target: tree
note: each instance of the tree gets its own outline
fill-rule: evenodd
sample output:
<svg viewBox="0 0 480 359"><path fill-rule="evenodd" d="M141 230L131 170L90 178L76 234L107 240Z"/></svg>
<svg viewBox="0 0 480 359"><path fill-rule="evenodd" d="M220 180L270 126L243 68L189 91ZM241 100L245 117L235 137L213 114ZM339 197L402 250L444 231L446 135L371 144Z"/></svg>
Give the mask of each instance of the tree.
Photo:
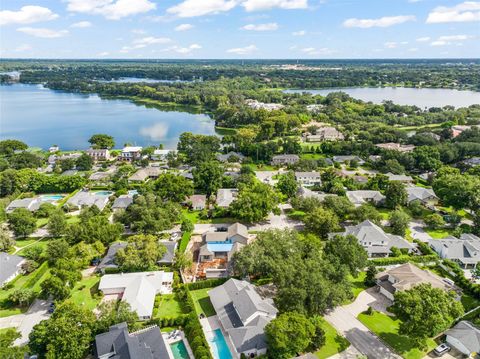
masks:
<svg viewBox="0 0 480 359"><path fill-rule="evenodd" d="M92 311L78 306L71 302L65 302L57 307L50 319L42 321L38 324L34 326L32 331L29 336L29 347L32 352L38 354L40 358L45 358L48 352L48 358L58 358L83 359L89 350L93 335L93 330L96 318Z"/></svg>
<svg viewBox="0 0 480 359"><path fill-rule="evenodd" d="M427 226L432 229L437 229L444 226L445 224L445 222L442 216L436 213L433 213L433 214L426 216L424 220Z"/></svg>
<svg viewBox="0 0 480 359"><path fill-rule="evenodd" d="M12 303L20 305L22 307L28 306L34 299L36 297L36 293L31 289L23 288L19 288L15 290L8 296L9 301L13 302Z"/></svg>
<svg viewBox="0 0 480 359"><path fill-rule="evenodd" d="M186 268L190 268L192 265L192 258L191 254L183 253L179 252L178 250L175 256L175 267L181 270L185 270Z"/></svg>
<svg viewBox="0 0 480 359"><path fill-rule="evenodd" d="M410 221L410 217L407 213L402 210L395 210L390 214L389 219L390 225L392 228L392 233L403 237L406 233L407 228L408 230L408 225Z"/></svg>
<svg viewBox="0 0 480 359"><path fill-rule="evenodd" d="M278 198L276 194L269 185L258 182L255 182L251 187L245 185L241 187L237 198L232 203L230 206L230 211L234 217L251 223L260 221L264 219L273 211L277 208L278 202Z"/></svg>
<svg viewBox="0 0 480 359"><path fill-rule="evenodd" d="M387 207L393 209L399 206L403 206L407 204L408 195L405 188L404 184L398 181L391 181L388 186L385 192L386 199L385 203Z"/></svg>
<svg viewBox="0 0 480 359"><path fill-rule="evenodd" d="M36 168L41 167L43 163L43 159L33 153L27 152L22 152L20 153L16 153L9 158L9 162L11 167L18 170L28 168Z"/></svg>
<svg viewBox="0 0 480 359"><path fill-rule="evenodd" d="M80 157L76 160L76 168L79 170L84 171L88 171L92 169L93 165L93 159L88 154L84 153L82 153Z"/></svg>
<svg viewBox="0 0 480 359"><path fill-rule="evenodd" d="M338 235L326 242L324 249L324 253L331 263L339 266L346 265L350 273L353 277L357 277L358 273L366 266L368 257L366 251L360 244L356 237L350 235L346 236Z"/></svg>
<svg viewBox="0 0 480 359"><path fill-rule="evenodd" d="M366 273L365 281L364 282L366 286L370 287L375 285L376 283L376 276L378 272L378 271L375 265L374 266L373 264L368 266Z"/></svg>
<svg viewBox="0 0 480 359"><path fill-rule="evenodd" d="M51 203L47 202L44 203L43 202L35 213L35 216L39 218L47 218L55 211L56 207L56 206Z"/></svg>
<svg viewBox="0 0 480 359"><path fill-rule="evenodd" d="M24 359L27 353L27 349L23 346L14 346L14 341L22 336L22 335L13 328L9 328L4 331L0 332L0 358L11 359Z"/></svg>
<svg viewBox="0 0 480 359"><path fill-rule="evenodd" d="M61 278L52 275L45 280L41 284L42 292L47 295L51 295L55 300L59 300L61 301L66 299L70 294L71 290L64 282Z"/></svg>
<svg viewBox="0 0 480 359"><path fill-rule="evenodd" d="M341 221L345 220L355 209L354 205L351 203L349 199L345 197L333 196L326 196L323 202L322 206L327 209L332 210L338 216Z"/></svg>
<svg viewBox="0 0 480 359"><path fill-rule="evenodd" d="M185 201L187 197L191 196L193 193L193 186L192 181L184 177L179 175L175 175L171 173L166 173L159 176L159 177L155 182L154 186L156 194L165 201L171 201L181 203Z"/></svg>
<svg viewBox="0 0 480 359"><path fill-rule="evenodd" d="M416 167L423 171L434 171L438 169L442 164L440 160L440 154L438 149L434 147L428 146L421 146L415 148L413 152L413 156L416 162Z"/></svg>
<svg viewBox="0 0 480 359"><path fill-rule="evenodd" d="M109 149L114 147L115 145L114 138L111 136L104 134L93 134L88 141L92 146L93 148L104 149Z"/></svg>
<svg viewBox="0 0 480 359"><path fill-rule="evenodd" d="M382 216L378 210L372 205L368 203L364 203L358 207L356 207L353 211L351 218L357 222L359 223L365 221L365 220L369 220L373 222L378 225L380 224L382 220Z"/></svg>
<svg viewBox="0 0 480 359"><path fill-rule="evenodd" d="M309 319L314 326L314 334L311 339L311 344L309 350L313 352L325 345L326 338L325 336L325 332L323 328L324 324L324 319L321 319L323 318L319 316L315 316Z"/></svg>
<svg viewBox="0 0 480 359"><path fill-rule="evenodd" d="M115 260L121 270L126 272L133 271L142 271L154 269L158 261L163 257L166 252L166 247L159 242L157 237L152 235L136 235L129 238L129 241L126 247L118 250L115 257Z"/></svg>
<svg viewBox="0 0 480 359"><path fill-rule="evenodd" d="M320 208L316 208L311 212L306 214L304 218L305 226L306 229L324 239L328 238L328 234L340 230L339 220L336 214L332 211L328 209Z"/></svg>
<svg viewBox="0 0 480 359"><path fill-rule="evenodd" d="M16 242L10 235L1 225L0 227L0 252L8 252L14 245L15 247Z"/></svg>
<svg viewBox="0 0 480 359"><path fill-rule="evenodd" d="M7 156L9 156L13 155L15 151L24 151L28 149L28 145L21 141L12 139L8 139L0 141L0 154Z"/></svg>
<svg viewBox="0 0 480 359"><path fill-rule="evenodd" d="M95 323L95 333L103 333L108 331L110 326L114 325L119 323L126 322L130 331L133 331L135 324L138 320L138 314L130 308L130 304L124 301L110 301L101 303L98 307L98 312L97 319Z"/></svg>
<svg viewBox="0 0 480 359"><path fill-rule="evenodd" d="M223 171L218 162L212 161L204 162L198 164L196 168L192 171L195 187L206 194L209 197L219 189L221 185L222 181Z"/></svg>
<svg viewBox="0 0 480 359"><path fill-rule="evenodd" d="M180 136L177 146L178 151L186 157L188 162L194 164L202 162L208 162L214 159L215 155L220 149L220 139L216 136L201 135L193 134L189 132L183 132Z"/></svg>
<svg viewBox="0 0 480 359"><path fill-rule="evenodd" d="M9 226L16 236L26 237L34 232L36 228L36 220L33 214L28 209L22 208L18 208L8 215L8 220Z"/></svg>
<svg viewBox="0 0 480 359"><path fill-rule="evenodd" d="M51 265L54 265L56 261L60 259L65 258L68 256L70 247L66 240L64 239L54 239L56 240L49 241L46 248L46 257Z"/></svg>
<svg viewBox="0 0 480 359"><path fill-rule="evenodd" d="M264 328L269 350L269 356L278 359L288 359L297 356L298 353L302 353L308 348L312 341L312 338L315 334L315 326L303 314L292 312L288 312L279 315Z"/></svg>
<svg viewBox="0 0 480 359"><path fill-rule="evenodd" d="M290 171L291 172L285 173L287 174L280 175L276 186L279 191L288 198L291 198L295 196L297 192L298 188L298 184L296 180L295 175L294 173Z"/></svg>
<svg viewBox="0 0 480 359"><path fill-rule="evenodd" d="M448 292L439 288L433 288L430 283L422 283L409 290L401 291L396 291L394 304L392 310L397 316L401 320L399 330L400 333L408 336L414 340L418 340L421 344L427 337L433 337L447 329L463 314L464 310L460 301L455 300L456 294L452 291Z"/></svg>
<svg viewBox="0 0 480 359"><path fill-rule="evenodd" d="M57 209L50 215L48 224L47 225L48 230L50 234L51 235L55 237L59 237L65 234L66 226L67 226L67 222L65 214L62 209Z"/></svg>
<svg viewBox="0 0 480 359"><path fill-rule="evenodd" d="M194 226L193 222L189 219L188 218L184 218L182 221L181 226L181 228L180 228L182 232L191 232L194 230Z"/></svg>

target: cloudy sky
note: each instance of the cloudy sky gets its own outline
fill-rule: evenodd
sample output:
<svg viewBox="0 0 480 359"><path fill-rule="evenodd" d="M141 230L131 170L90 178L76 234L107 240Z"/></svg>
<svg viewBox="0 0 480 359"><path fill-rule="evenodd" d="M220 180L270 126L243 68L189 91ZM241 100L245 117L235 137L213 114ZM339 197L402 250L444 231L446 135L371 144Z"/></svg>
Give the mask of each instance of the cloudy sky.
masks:
<svg viewBox="0 0 480 359"><path fill-rule="evenodd" d="M288 58L459 58L480 56L480 1L428 0L0 0L0 56L6 58Z"/></svg>

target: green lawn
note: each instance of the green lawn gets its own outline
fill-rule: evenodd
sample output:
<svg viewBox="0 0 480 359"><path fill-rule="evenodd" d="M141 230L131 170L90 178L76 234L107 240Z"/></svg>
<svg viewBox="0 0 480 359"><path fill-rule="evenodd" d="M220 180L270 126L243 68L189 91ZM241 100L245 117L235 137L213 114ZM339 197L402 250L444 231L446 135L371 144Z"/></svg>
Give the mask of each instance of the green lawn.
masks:
<svg viewBox="0 0 480 359"><path fill-rule="evenodd" d="M350 344L347 339L339 335L333 327L327 322L323 319L322 328L325 333L325 343L323 347L314 354L321 359L327 358L334 355L347 349Z"/></svg>
<svg viewBox="0 0 480 359"><path fill-rule="evenodd" d="M428 339L427 342L428 349L424 351L416 347L413 341L409 337L398 334L400 320L388 316L382 313L374 311L372 315L361 314L357 317L362 323L398 352L403 357L406 359L421 359L437 345L432 339Z"/></svg>
<svg viewBox="0 0 480 359"><path fill-rule="evenodd" d="M480 301L479 301L470 295L465 293L464 293L461 298L461 302L464 307L466 313L467 312L471 310L480 306Z"/></svg>
<svg viewBox="0 0 480 359"><path fill-rule="evenodd" d="M388 220L389 216L391 212L391 210L383 208L379 208L381 209L378 209L378 211L380 214L383 220Z"/></svg>
<svg viewBox="0 0 480 359"><path fill-rule="evenodd" d="M350 275L349 276L348 281L352 284L352 291L353 293L355 298L364 290L368 288L364 283L366 275L366 272L360 272L356 278Z"/></svg>
<svg viewBox="0 0 480 359"><path fill-rule="evenodd" d="M184 217L190 220L193 224L197 223L199 219L200 211L195 211L183 210L182 213L183 217Z"/></svg>
<svg viewBox="0 0 480 359"><path fill-rule="evenodd" d="M435 230L429 229L424 230L433 238L436 239L441 239L446 237L452 234L453 231L450 229L439 229Z"/></svg>
<svg viewBox="0 0 480 359"><path fill-rule="evenodd" d="M213 288L205 288L203 289L195 290L190 292L192 296L197 314L199 315L202 313L208 317L215 315L216 313L210 300L207 292Z"/></svg>
<svg viewBox="0 0 480 359"><path fill-rule="evenodd" d="M96 275L84 278L76 284L72 291L71 296L68 300L72 302L89 310L92 310L97 307L101 299L98 293L98 284L101 278Z"/></svg>
<svg viewBox="0 0 480 359"><path fill-rule="evenodd" d="M28 238L26 239L22 239L16 240L16 246L22 248L33 243L34 243L40 239L38 238Z"/></svg>
<svg viewBox="0 0 480 359"><path fill-rule="evenodd" d="M67 216L66 219L66 223L68 224L72 224L79 223L80 221L80 220L79 216Z"/></svg>
<svg viewBox="0 0 480 359"><path fill-rule="evenodd" d="M49 241L50 240L44 239L43 240L36 242L38 243L33 244L27 248L23 248L19 250L16 254L20 256L23 256L25 251L29 248L35 247L39 247L43 249L44 251L47 246Z"/></svg>
<svg viewBox="0 0 480 359"><path fill-rule="evenodd" d="M36 224L38 229L39 228L45 226L48 222L48 218L38 218Z"/></svg>
<svg viewBox="0 0 480 359"><path fill-rule="evenodd" d="M182 235L178 249L178 250L180 253L184 253L189 242L191 237L192 232L184 232Z"/></svg>
<svg viewBox="0 0 480 359"><path fill-rule="evenodd" d="M157 296L155 301L154 318L174 318L184 313L182 309L181 303L177 300L175 294L164 294Z"/></svg>

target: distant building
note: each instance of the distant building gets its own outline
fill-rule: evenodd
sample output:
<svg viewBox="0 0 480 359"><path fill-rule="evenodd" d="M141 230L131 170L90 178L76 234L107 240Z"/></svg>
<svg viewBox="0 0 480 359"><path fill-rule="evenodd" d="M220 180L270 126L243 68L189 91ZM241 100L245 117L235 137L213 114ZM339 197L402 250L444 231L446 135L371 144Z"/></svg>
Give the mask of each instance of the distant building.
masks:
<svg viewBox="0 0 480 359"><path fill-rule="evenodd" d="M162 335L158 326L151 326L133 333L128 332L127 324L124 322L110 327L108 332L100 334L95 336L94 357L98 359L167 359L171 358L165 340Z"/></svg>
<svg viewBox="0 0 480 359"><path fill-rule="evenodd" d="M60 150L59 146L54 145L54 146L49 147L48 151L51 153L54 153L59 151Z"/></svg>
<svg viewBox="0 0 480 359"><path fill-rule="evenodd" d="M102 192L101 191L99 195L98 192L93 192L82 190L77 193L67 200L67 206L74 208L81 209L86 207L90 207L94 205L102 211L106 206L108 204L110 195Z"/></svg>
<svg viewBox="0 0 480 359"><path fill-rule="evenodd" d="M22 208L26 209L32 212L38 210L42 203L44 203L40 198L36 197L37 198L26 198L13 200L5 209L6 213L10 213L14 211L15 209Z"/></svg>
<svg viewBox="0 0 480 359"><path fill-rule="evenodd" d="M202 210L206 208L206 202L207 200L206 195L196 194L198 195L194 195L190 196L187 200L187 202L191 203L191 206L192 210Z"/></svg>
<svg viewBox="0 0 480 359"><path fill-rule="evenodd" d="M315 171L311 171L313 172L295 172L295 177L297 182L299 183L303 186L308 186L321 185L322 182L321 179L320 173Z"/></svg>
<svg viewBox="0 0 480 359"><path fill-rule="evenodd" d="M311 134L306 137L307 142L335 141L342 140L344 139L344 135L334 127L322 127L317 129L315 135Z"/></svg>
<svg viewBox="0 0 480 359"><path fill-rule="evenodd" d="M158 262L158 264L163 265L170 265L174 263L175 259L175 252L178 245L178 242L174 241L170 241L166 240L168 241L160 241L160 242L166 249L166 251L164 255Z"/></svg>
<svg viewBox="0 0 480 359"><path fill-rule="evenodd" d="M386 176L388 177L389 181L396 181L404 183L413 183L413 179L411 176L405 175L399 175L391 173L387 173Z"/></svg>
<svg viewBox="0 0 480 359"><path fill-rule="evenodd" d="M350 202L357 206L359 206L365 203L370 203L376 206L384 202L386 197L378 191L372 190L358 190L356 191L346 191L346 195Z"/></svg>
<svg viewBox="0 0 480 359"><path fill-rule="evenodd" d="M315 198L322 202L324 201L326 197L330 196L337 197L337 195L333 194L325 193L323 192L313 191L305 187L301 186L300 186L297 192L297 195L302 198Z"/></svg>
<svg viewBox="0 0 480 359"><path fill-rule="evenodd" d="M154 150L153 154L149 157L153 160L158 161L166 161L169 154L170 153L176 154L179 151L175 150L161 149L156 149L158 150Z"/></svg>
<svg viewBox="0 0 480 359"><path fill-rule="evenodd" d="M108 149L95 149L91 148L85 151L85 153L91 157L95 162L100 161L105 161L110 160L110 153Z"/></svg>
<svg viewBox="0 0 480 359"><path fill-rule="evenodd" d="M53 154L49 156L47 162L52 165L59 161L61 161L69 159L75 160L79 158L81 155L81 153L67 153L69 154L65 154L59 155Z"/></svg>
<svg viewBox="0 0 480 359"><path fill-rule="evenodd" d="M130 182L143 182L149 179L157 179L163 172L164 174L164 170L158 167L154 167L148 166L150 167L141 168L136 172L129 177L128 180Z"/></svg>
<svg viewBox="0 0 480 359"><path fill-rule="evenodd" d="M459 239L455 237L451 236L441 239L432 239L428 241L432 249L442 258L451 260L457 262L463 269L471 269L476 267L480 261L480 238L472 234L462 234Z"/></svg>
<svg viewBox="0 0 480 359"><path fill-rule="evenodd" d="M216 156L217 160L221 162L230 162L232 158L233 159L236 159L236 162L243 162L243 161L245 158L246 157L242 154L238 152L234 152L232 151L226 154L220 154Z"/></svg>
<svg viewBox="0 0 480 359"><path fill-rule="evenodd" d="M474 127L480 128L480 125L470 125L472 126L466 125L456 125L452 127L452 131L453 135L454 138L458 136L462 133L467 130L471 130Z"/></svg>
<svg viewBox="0 0 480 359"><path fill-rule="evenodd" d="M395 151L399 152L404 153L412 152L415 148L415 146L413 145L404 145L397 143L384 143L380 144L376 144L375 146L382 149L386 150Z"/></svg>
<svg viewBox="0 0 480 359"><path fill-rule="evenodd" d="M116 211L117 210L125 210L128 206L132 204L134 199L134 195L128 194L124 195L121 195L115 199L112 205L112 210Z"/></svg>
<svg viewBox="0 0 480 359"><path fill-rule="evenodd" d="M115 262L115 257L118 251L118 250L123 249L127 246L127 242L115 242L117 243L112 243L109 248L106 255L103 258L99 264L96 269L98 272L105 273L106 268L107 269L116 269L119 267L118 266Z"/></svg>
<svg viewBox="0 0 480 359"><path fill-rule="evenodd" d="M469 166L480 166L480 157L473 157L468 159L467 159L463 161L463 163Z"/></svg>
<svg viewBox="0 0 480 359"><path fill-rule="evenodd" d="M272 165L288 165L297 163L300 159L299 155L293 154L286 154L282 155L279 155L273 156L272 161Z"/></svg>
<svg viewBox="0 0 480 359"><path fill-rule="evenodd" d="M216 196L216 203L218 207L226 208L229 207L232 202L237 198L238 194L238 189L218 189Z"/></svg>
<svg viewBox="0 0 480 359"><path fill-rule="evenodd" d="M284 105L275 103L265 103L257 101L258 100L247 99L245 102L246 105L251 108L256 110L263 109L268 111L279 110L285 107Z"/></svg>
<svg viewBox="0 0 480 359"><path fill-rule="evenodd" d="M120 157L121 160L129 161L133 161L138 160L142 158L142 154L141 153L143 148L139 146L128 146L123 148Z"/></svg>
<svg viewBox="0 0 480 359"><path fill-rule="evenodd" d="M405 188L408 196L407 202L409 203L418 200L423 204L430 207L435 206L438 202L438 198L433 190L428 188L414 186L410 186Z"/></svg>
<svg viewBox="0 0 480 359"><path fill-rule="evenodd" d="M25 258L15 255L11 255L5 252L0 252L0 287L1 287L9 282L22 272L21 265L26 262Z"/></svg>
<svg viewBox="0 0 480 359"><path fill-rule="evenodd" d="M356 161L359 165L363 165L365 162L360 157L351 155L347 155L343 156L335 156L331 159L333 159L333 162L342 163Z"/></svg>

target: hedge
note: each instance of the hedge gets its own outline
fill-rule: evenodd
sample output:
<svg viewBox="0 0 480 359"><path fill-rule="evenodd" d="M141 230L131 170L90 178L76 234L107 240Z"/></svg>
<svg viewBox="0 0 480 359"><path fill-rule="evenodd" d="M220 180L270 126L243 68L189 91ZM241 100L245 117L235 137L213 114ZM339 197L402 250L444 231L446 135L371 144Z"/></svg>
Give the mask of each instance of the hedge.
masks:
<svg viewBox="0 0 480 359"><path fill-rule="evenodd" d="M217 279L210 279L191 283L187 283L183 286L189 289L187 290L193 290L216 287L223 284L229 279L227 278L219 278Z"/></svg>
<svg viewBox="0 0 480 359"><path fill-rule="evenodd" d="M421 241L415 239L414 242L414 244L415 242L423 255L436 255L436 253L428 244Z"/></svg>
<svg viewBox="0 0 480 359"><path fill-rule="evenodd" d="M480 285L473 283L465 277L463 271L458 265L459 264L447 259L442 262L453 271L455 275L455 284L462 288L466 292L472 295L475 299L480 300Z"/></svg>
<svg viewBox="0 0 480 359"><path fill-rule="evenodd" d="M32 288L35 284L48 270L49 269L48 262L44 262L34 273L24 284L21 288Z"/></svg>
<svg viewBox="0 0 480 359"><path fill-rule="evenodd" d="M435 254L429 254L431 255L415 256L404 255L397 257L392 257L380 258L370 259L368 263L378 266L382 266L398 264L403 264L408 262L419 263L423 263L430 262L438 260L438 256Z"/></svg>
<svg viewBox="0 0 480 359"><path fill-rule="evenodd" d="M178 316L170 318L159 318L151 319L148 324L154 325L158 325L160 328L165 327L184 327L187 321L188 314L182 314Z"/></svg>

